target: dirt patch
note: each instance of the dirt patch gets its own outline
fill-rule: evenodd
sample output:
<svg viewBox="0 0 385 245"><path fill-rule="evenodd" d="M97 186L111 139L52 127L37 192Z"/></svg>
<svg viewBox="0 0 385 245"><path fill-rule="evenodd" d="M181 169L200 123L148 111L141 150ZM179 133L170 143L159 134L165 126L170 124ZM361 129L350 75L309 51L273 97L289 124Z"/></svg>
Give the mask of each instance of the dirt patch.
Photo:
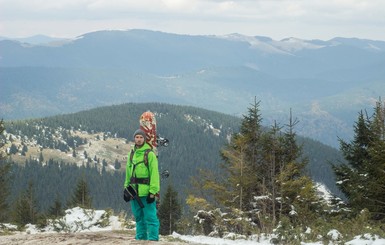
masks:
<svg viewBox="0 0 385 245"><path fill-rule="evenodd" d="M136 244L140 245L149 244L165 245L188 244L193 244L180 241L168 241L166 237L161 237L160 241L156 242L148 241L136 241L134 238L135 234L131 231L103 231L101 232L92 232L70 233L53 233L45 234L47 233L31 234L20 234L0 236L0 244L3 245L25 245L29 244L50 245L54 244L57 245L75 245L90 244L94 245L115 244Z"/></svg>

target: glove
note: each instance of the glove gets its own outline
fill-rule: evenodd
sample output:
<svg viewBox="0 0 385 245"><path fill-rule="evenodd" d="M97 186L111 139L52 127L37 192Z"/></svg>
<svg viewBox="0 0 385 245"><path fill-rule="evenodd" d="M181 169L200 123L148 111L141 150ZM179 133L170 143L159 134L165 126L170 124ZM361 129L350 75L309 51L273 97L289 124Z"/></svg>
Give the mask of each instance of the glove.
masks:
<svg viewBox="0 0 385 245"><path fill-rule="evenodd" d="M125 202L130 202L128 201L132 200L132 198L127 189L127 188L124 189L124 193L123 197Z"/></svg>
<svg viewBox="0 0 385 245"><path fill-rule="evenodd" d="M155 200L155 195L150 193L149 193L146 199L147 203L149 203L149 204L154 202Z"/></svg>

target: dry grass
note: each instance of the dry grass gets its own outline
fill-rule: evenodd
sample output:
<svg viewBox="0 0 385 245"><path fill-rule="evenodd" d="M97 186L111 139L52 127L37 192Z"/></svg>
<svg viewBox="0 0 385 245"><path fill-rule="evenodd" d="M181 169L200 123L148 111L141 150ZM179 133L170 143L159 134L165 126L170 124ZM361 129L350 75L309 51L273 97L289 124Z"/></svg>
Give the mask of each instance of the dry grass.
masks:
<svg viewBox="0 0 385 245"><path fill-rule="evenodd" d="M132 144L132 142L126 143L126 139L120 138L108 138L103 140L102 134L88 134L84 132L76 131L75 130L74 135L87 139L88 143L84 145L80 145L75 149L76 153L76 157L73 157L72 151L66 153L55 149L45 149L41 150L38 146L31 144L27 144L28 151L24 157L20 153L11 156L13 161L22 164L24 164L27 159L39 159L41 151L45 162L46 160L52 159L56 161L62 161L68 163L73 163L79 166L87 163L87 159L83 158L85 150L89 158L94 159L95 157L100 160L100 167L104 158L106 160L108 165L107 170L114 168L116 158L122 165L122 170L124 170L130 148ZM17 138L14 142L9 142L5 147L10 147L12 143L17 146L21 146L21 141ZM98 135L101 140L96 139Z"/></svg>

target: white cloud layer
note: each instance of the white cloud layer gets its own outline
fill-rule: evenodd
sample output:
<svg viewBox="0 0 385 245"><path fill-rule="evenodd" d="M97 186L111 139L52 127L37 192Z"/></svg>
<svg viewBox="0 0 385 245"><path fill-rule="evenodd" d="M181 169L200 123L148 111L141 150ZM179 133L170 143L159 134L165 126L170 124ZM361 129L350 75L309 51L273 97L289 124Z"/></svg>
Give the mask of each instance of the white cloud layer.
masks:
<svg viewBox="0 0 385 245"><path fill-rule="evenodd" d="M39 34L53 35L61 37L74 37L91 31L107 29L146 29L185 34L219 35L233 33L238 33L248 35L263 35L278 39L292 36L305 39L327 39L338 36L385 40L385 0L331 0L327 1L311 0L167 0L36 0L0 0L0 36L18 37Z"/></svg>

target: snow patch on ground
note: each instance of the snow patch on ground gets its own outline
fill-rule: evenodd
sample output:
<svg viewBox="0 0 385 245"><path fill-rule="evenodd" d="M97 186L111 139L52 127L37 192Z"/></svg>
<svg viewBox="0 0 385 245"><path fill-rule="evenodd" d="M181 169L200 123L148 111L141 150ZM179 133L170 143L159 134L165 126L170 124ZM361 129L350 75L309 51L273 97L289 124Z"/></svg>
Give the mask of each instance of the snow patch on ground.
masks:
<svg viewBox="0 0 385 245"><path fill-rule="evenodd" d="M51 221L48 226L43 229L39 229L34 225L30 224L26 225L26 229L22 232L16 231L17 226L10 224L0 224L0 232L3 230L11 230L13 234L24 234L63 233L98 232L102 231L123 230L129 230L125 225L125 221L118 217L110 214L104 210L81 209L79 206L71 209L66 210L64 216L58 219ZM267 245L272 243L272 240L276 237L273 235L256 235L252 236L248 239L230 239L202 236L182 235L174 232L171 236L186 242L197 244L216 245ZM369 234L363 234L344 244L347 245L381 245L385 244L385 239ZM331 240L329 245L340 244L341 235L339 231L332 229L328 234ZM322 245L322 242L312 242L310 243L301 243L301 245Z"/></svg>
<svg viewBox="0 0 385 245"><path fill-rule="evenodd" d="M272 237L261 237L258 239L257 237L253 237L248 240L242 239L231 240L229 239L218 238L203 236L197 236L181 235L177 233L173 232L172 236L181 240L195 243L206 244L228 245L253 245L258 244L265 245L270 245L271 243L270 241Z"/></svg>

